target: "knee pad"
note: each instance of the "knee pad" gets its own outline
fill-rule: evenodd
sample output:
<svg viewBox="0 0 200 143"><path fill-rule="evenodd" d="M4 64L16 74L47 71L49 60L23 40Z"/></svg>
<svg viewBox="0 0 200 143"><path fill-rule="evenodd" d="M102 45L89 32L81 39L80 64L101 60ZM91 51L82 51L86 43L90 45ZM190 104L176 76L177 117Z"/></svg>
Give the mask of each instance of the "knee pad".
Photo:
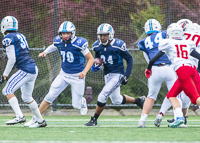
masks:
<svg viewBox="0 0 200 143"><path fill-rule="evenodd" d="M97 100L97 104L99 107L103 107L107 104L106 103L102 103L98 101Z"/></svg>
<svg viewBox="0 0 200 143"><path fill-rule="evenodd" d="M124 95L122 95L123 99L121 104L125 104L126 103L126 99Z"/></svg>

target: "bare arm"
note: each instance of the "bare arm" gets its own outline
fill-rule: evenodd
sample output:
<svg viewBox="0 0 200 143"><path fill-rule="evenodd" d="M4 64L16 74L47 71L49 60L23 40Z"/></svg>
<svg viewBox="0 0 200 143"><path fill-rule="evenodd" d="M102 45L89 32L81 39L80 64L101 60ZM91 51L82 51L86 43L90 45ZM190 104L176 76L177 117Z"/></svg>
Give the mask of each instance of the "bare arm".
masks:
<svg viewBox="0 0 200 143"><path fill-rule="evenodd" d="M92 66L94 62L94 59L91 53L89 52L85 55L87 59L89 59L84 70L80 73L79 78L81 79L85 77L85 76Z"/></svg>

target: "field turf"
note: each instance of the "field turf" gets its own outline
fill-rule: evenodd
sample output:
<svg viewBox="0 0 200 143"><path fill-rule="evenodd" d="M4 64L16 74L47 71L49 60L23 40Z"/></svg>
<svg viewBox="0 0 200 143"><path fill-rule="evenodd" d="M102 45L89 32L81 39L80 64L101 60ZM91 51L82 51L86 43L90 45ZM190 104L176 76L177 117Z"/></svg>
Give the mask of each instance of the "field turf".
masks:
<svg viewBox="0 0 200 143"><path fill-rule="evenodd" d="M34 142L38 141L43 142L47 141L58 142L62 143L66 141L85 142L93 141L98 142L103 142L118 141L125 142L123 141L134 142L181 142L181 143L188 142L196 142L200 141L200 117L196 116L190 116L188 119L188 128L169 128L166 120L172 118L172 116L168 116L164 117L160 128L154 126L154 122L155 116L148 116L146 124L147 128L137 128L137 126L140 116L118 117L100 117L98 121L99 127L88 127L84 126L84 123L88 122L90 118L89 116L73 117L44 117L47 122L48 126L44 128L33 128L23 127L23 124L15 125L7 125L4 123L13 117L0 117L0 142L28 142L32 141ZM28 122L32 117L27 117Z"/></svg>

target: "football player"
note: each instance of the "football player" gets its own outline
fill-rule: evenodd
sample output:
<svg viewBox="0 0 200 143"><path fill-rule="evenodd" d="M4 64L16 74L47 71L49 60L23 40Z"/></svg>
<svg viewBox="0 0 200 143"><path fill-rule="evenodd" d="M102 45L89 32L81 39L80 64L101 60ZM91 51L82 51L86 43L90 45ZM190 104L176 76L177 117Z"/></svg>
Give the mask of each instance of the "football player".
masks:
<svg viewBox="0 0 200 143"><path fill-rule="evenodd" d="M186 40L184 39L184 35L182 27L178 24L177 23L173 23L167 27L167 35L168 39L162 40L159 44L158 50L159 48L160 52L154 56L150 61L148 67L145 72L148 78L152 73L151 68L155 61L165 54L167 55L172 62L175 71L176 71L178 78L171 89L170 90L167 94L167 99L168 97L174 109L174 114L175 112L176 119L173 123L169 124L169 127L175 128L184 123L184 119L180 103L176 97L181 91L184 91L186 95L190 98L191 102L194 104L200 105L200 94L199 96L200 90L200 80L198 72L195 67L193 58L191 58L191 56L196 57L194 58L200 59L200 54L194 49L196 49L196 45L192 41Z"/></svg>
<svg viewBox="0 0 200 143"><path fill-rule="evenodd" d="M143 104L145 100L145 96L139 97L140 98L135 98L125 95L121 95L120 92L120 87L115 88L117 84L120 83L124 86L127 82L127 80L131 73L133 62L132 56L131 56L127 50L125 42L119 39L115 38L114 37L114 30L112 26L109 24L106 23L102 24L98 27L97 32L98 39L93 45L93 49L95 52L95 58L99 58L103 60L105 84L101 92L98 96L96 110L94 115L89 122L84 125L89 126L97 126L97 120L100 115L104 109L108 98L109 96L113 104L123 104L130 103L137 104L141 109L143 106ZM127 67L126 71L124 71L123 59L127 60ZM92 66L92 71L97 71L101 69L100 67L96 67Z"/></svg>
<svg viewBox="0 0 200 143"><path fill-rule="evenodd" d="M85 77L88 71L92 66L94 59L88 48L88 42L85 38L81 37L78 37L74 34L76 33L76 29L73 23L69 21L64 21L60 26L58 32L59 35L55 37L52 45L48 46L48 48L43 52L38 55L40 57L44 57L48 54L54 51L58 50L62 61L61 68L60 72L51 85L50 89L48 93L45 97L39 108L41 114L44 113L49 106L59 95L68 85L71 85L72 99L72 106L76 109L80 109L80 111L81 115L85 115L88 112L86 100L83 96L85 87ZM35 121L34 116L26 125L27 126L31 126L29 125L34 124ZM88 60L89 59L86 66L85 65L85 56Z"/></svg>
<svg viewBox="0 0 200 143"><path fill-rule="evenodd" d="M21 96L23 101L28 104L29 107L36 118L35 121L35 125L29 127L44 127L47 125L45 120L42 117L39 111L38 106L35 100L33 99L32 94L34 87L35 81L37 77L38 73L38 69L37 66L34 61L31 57L29 53L29 49L28 44L24 35L20 33L16 32L18 31L18 22L16 18L12 16L6 16L1 22L1 31L4 36L2 42L4 48L5 48L8 59L8 61L6 67L2 76L1 75L0 84L1 84L7 79L13 67L15 67L19 70L11 76L8 80L7 85L3 88L2 92L6 97L7 98L9 103L14 111L16 115L13 120L10 120L6 122L7 125L11 125L20 123L24 123L26 120L22 113L18 103L18 101L14 93L17 89L21 88Z"/></svg>
<svg viewBox="0 0 200 143"><path fill-rule="evenodd" d="M149 89L146 101L145 101L140 120L139 119L138 127L141 128L145 127L146 120L151 110L156 99L162 84L162 82L166 82L166 83L168 90L170 90L176 80L176 74L173 69L171 65L171 63L167 56L168 55L164 55L155 62L152 68L153 74L148 80L148 89ZM139 49L144 52L143 53L147 60L147 62L153 58L159 51L158 49L158 45L160 41L166 38L166 31L161 31L161 26L159 22L155 19L149 19L145 24L145 26L144 26L147 37L139 42L138 45ZM159 127L162 119L162 117L167 110L163 109L160 112L159 116L156 116L157 120L154 124ZM169 104L171 103L168 100Z"/></svg>

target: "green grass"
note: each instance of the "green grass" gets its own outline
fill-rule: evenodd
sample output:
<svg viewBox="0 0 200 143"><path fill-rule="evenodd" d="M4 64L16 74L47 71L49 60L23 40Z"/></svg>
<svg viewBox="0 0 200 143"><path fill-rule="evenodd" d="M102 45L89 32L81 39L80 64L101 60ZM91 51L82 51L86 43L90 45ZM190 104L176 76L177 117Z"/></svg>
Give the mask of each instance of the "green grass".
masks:
<svg viewBox="0 0 200 143"><path fill-rule="evenodd" d="M184 141L188 142L195 141L199 141L200 139L199 135L200 131L200 122L199 117L196 116L188 118L188 128L176 128L174 129L167 127L168 124L166 120L173 117L168 116L164 117L162 122L161 127L155 127L153 123L156 116L149 116L146 124L147 128L137 128L137 124L140 117L139 116L127 117L100 117L98 122L99 126L97 127L85 127L84 124L89 121L90 117L86 116L87 117L45 117L48 125L46 128L36 128L32 129L32 128L23 127L23 124L8 126L4 123L12 117L0 117L0 142L5 140L14 141L82 141L142 141ZM27 121L31 119L31 117L27 117Z"/></svg>

